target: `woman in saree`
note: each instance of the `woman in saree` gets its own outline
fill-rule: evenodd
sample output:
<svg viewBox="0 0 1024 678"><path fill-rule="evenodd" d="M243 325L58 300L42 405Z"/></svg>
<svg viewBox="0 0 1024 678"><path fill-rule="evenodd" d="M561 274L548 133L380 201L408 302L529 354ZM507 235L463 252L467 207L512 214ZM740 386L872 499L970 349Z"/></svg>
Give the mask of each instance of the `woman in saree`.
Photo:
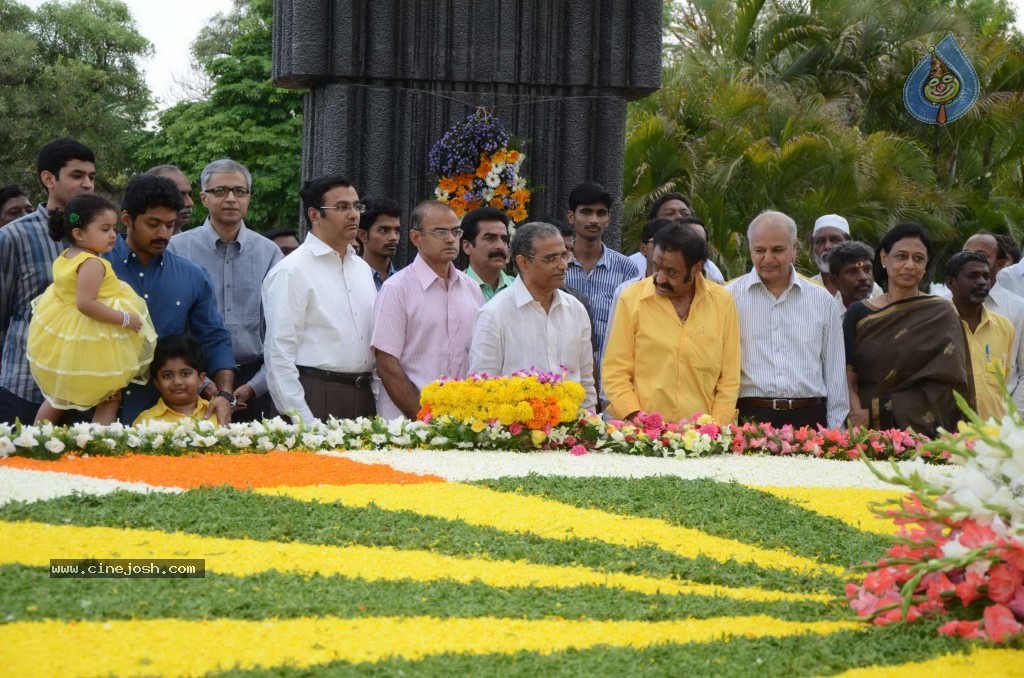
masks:
<svg viewBox="0 0 1024 678"><path fill-rule="evenodd" d="M953 431L961 417L953 393L958 392L974 407L973 377L964 329L955 307L944 298L922 294L919 287L932 253L932 244L924 228L914 222L896 225L884 236L877 249L875 269L887 292L851 305L844 317L844 330L851 408L850 423L875 429L910 428L919 433L934 435L939 427Z"/></svg>

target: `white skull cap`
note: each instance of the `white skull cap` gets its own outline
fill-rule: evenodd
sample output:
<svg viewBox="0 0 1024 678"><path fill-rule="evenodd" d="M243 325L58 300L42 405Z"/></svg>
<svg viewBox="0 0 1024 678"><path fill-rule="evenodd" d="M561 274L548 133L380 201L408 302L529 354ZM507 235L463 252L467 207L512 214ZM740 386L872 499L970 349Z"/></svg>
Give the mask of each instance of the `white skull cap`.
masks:
<svg viewBox="0 0 1024 678"><path fill-rule="evenodd" d="M820 230L824 228L830 227L838 229L850 236L850 228L847 220L839 215L831 214L820 216L815 222L812 235Z"/></svg>

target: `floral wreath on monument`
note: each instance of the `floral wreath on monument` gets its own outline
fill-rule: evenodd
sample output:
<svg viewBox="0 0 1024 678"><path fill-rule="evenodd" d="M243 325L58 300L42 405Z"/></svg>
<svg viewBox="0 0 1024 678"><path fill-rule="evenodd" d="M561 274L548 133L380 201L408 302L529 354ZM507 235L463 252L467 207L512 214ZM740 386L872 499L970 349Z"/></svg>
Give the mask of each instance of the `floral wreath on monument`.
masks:
<svg viewBox="0 0 1024 678"><path fill-rule="evenodd" d="M486 206L501 210L515 223L521 223L527 219L527 206L532 196L525 179L520 172L525 156L521 149L522 143L514 140L502 122L490 112L481 108L455 125L431 148L428 158L429 169L438 176L438 185L435 190L436 199L449 205L460 219L469 211Z"/></svg>

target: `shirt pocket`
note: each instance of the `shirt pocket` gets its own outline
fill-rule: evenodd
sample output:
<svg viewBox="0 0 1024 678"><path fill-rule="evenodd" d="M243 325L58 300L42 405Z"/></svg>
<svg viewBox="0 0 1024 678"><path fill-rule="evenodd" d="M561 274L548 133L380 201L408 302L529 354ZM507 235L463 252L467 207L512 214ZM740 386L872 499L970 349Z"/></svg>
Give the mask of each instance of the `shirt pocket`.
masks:
<svg viewBox="0 0 1024 678"><path fill-rule="evenodd" d="M712 373L718 373L721 369L723 357L723 338L720 331L704 327L699 330L686 333L684 337L685 344L688 349L687 358L692 368L698 371Z"/></svg>

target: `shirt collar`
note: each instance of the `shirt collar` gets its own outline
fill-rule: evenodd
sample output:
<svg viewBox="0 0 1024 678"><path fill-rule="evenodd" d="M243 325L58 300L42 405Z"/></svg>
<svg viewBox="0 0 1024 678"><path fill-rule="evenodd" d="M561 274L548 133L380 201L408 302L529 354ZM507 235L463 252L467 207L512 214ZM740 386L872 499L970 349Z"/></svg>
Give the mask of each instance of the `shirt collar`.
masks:
<svg viewBox="0 0 1024 678"><path fill-rule="evenodd" d="M784 295L795 287L802 290L805 285L812 285L816 283L803 279L792 266L790 266L790 280ZM744 283L744 288L749 289L759 283L763 288L767 290L767 286L765 286L757 272L756 268L752 268L748 275L747 279Z"/></svg>
<svg viewBox="0 0 1024 678"><path fill-rule="evenodd" d="M154 417L160 417L170 413L179 416L183 413L172 410L165 402L161 396L153 408L153 413ZM196 406L191 416L196 417L201 417L205 414L205 410L209 403L201 397L197 397Z"/></svg>
<svg viewBox="0 0 1024 678"><path fill-rule="evenodd" d="M703 275L697 274L694 279L694 295L693 304L708 295L708 284ZM645 286L640 295L641 299L652 297L664 298L657 294L652 275L637 280L643 282Z"/></svg>
<svg viewBox="0 0 1024 678"><path fill-rule="evenodd" d="M494 291L495 293L512 285L513 283L513 278L507 274L504 270L500 270L498 277L497 285ZM489 284L482 281L482 280L471 266L468 266L464 273L481 286Z"/></svg>
<svg viewBox="0 0 1024 678"><path fill-rule="evenodd" d="M611 258L610 249L603 242L601 243L602 249L602 253L595 265L595 267L602 267L609 268L609 263ZM570 266L576 266L582 268L582 264L580 264L574 255L570 263Z"/></svg>
<svg viewBox="0 0 1024 678"><path fill-rule="evenodd" d="M141 267L142 263L132 249L127 244L125 234L119 234L116 240L114 248L111 251L111 258L122 261L126 266L130 261L137 261ZM152 258L151 263L156 263L162 267L164 263L165 256L171 253L165 251L164 255L157 255Z"/></svg>
<svg viewBox="0 0 1024 678"><path fill-rule="evenodd" d="M409 267L410 271L410 275L413 275L424 291L435 281L440 278L425 260L418 253ZM459 272L450 261L448 264L448 282L454 284L459 280Z"/></svg>
<svg viewBox="0 0 1024 678"><path fill-rule="evenodd" d="M521 276L517 276L512 282L505 294L509 294L513 295L517 307L521 308L533 302L539 304L527 287ZM550 310L563 303L561 295L559 294L560 290L556 290Z"/></svg>
<svg viewBox="0 0 1024 678"><path fill-rule="evenodd" d="M201 236L212 248L216 249L218 243L222 242L219 235L208 218L199 228ZM246 226L243 220L240 226L238 234L236 239L239 245L239 252L245 248L253 234Z"/></svg>
<svg viewBox="0 0 1024 678"><path fill-rule="evenodd" d="M317 238L312 231L309 231L299 248L308 246L314 257L328 256L332 254L337 255L338 253L331 247ZM347 259L351 256L355 256L355 249L350 243L343 258L339 256L340 259Z"/></svg>

